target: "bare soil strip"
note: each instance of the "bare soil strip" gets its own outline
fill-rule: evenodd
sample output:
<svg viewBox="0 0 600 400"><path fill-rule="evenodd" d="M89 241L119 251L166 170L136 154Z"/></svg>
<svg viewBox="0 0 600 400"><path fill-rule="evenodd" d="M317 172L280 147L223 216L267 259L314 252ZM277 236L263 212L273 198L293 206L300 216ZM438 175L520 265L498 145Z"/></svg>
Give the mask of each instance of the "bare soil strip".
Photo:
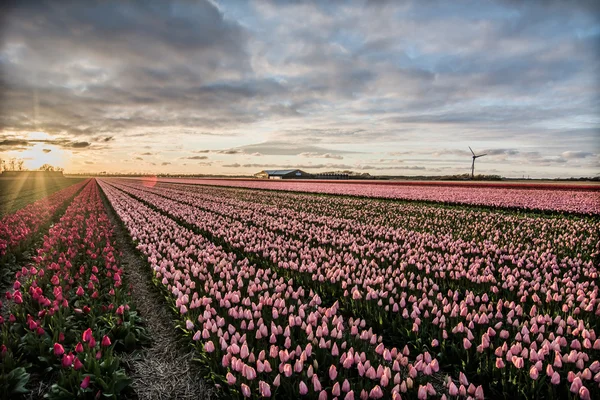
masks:
<svg viewBox="0 0 600 400"><path fill-rule="evenodd" d="M118 241L122 256L121 260L128 284L132 286L131 293L133 301L146 326L153 343L140 355L122 356L123 361L127 367L129 376L133 379L132 386L138 398L142 400L147 399L157 400L162 399L208 399L212 397L213 389L202 379L199 369L192 361L193 353L184 353L178 341L177 331L172 321L172 315L164 300L151 281L151 275L146 262L140 258L131 242L128 234L102 192L102 197L109 217L114 227L114 234Z"/></svg>

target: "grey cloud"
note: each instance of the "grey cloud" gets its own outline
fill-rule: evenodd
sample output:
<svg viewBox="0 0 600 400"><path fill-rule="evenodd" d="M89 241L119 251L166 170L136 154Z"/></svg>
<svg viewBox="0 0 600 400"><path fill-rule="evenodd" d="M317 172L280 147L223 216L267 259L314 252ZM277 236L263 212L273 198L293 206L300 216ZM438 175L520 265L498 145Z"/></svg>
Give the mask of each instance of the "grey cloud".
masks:
<svg viewBox="0 0 600 400"><path fill-rule="evenodd" d="M298 155L304 153L312 153L323 154L328 153L334 155L349 153L352 152L333 149L302 143L297 143L273 140L239 147L239 149L246 153L258 152L264 155Z"/></svg>
<svg viewBox="0 0 600 400"><path fill-rule="evenodd" d="M521 152L515 149L486 149L479 152L476 152L476 154L486 154L491 156L500 155L507 155L512 156L517 155Z"/></svg>
<svg viewBox="0 0 600 400"><path fill-rule="evenodd" d="M183 157L183 159L194 160L201 160L208 159L208 157L206 156L192 156L188 157Z"/></svg>
<svg viewBox="0 0 600 400"><path fill-rule="evenodd" d="M49 149L43 149L42 151L45 153L49 153L53 150Z"/></svg>
<svg viewBox="0 0 600 400"><path fill-rule="evenodd" d="M578 151L566 151L561 154L562 158L569 159L581 159L589 157L593 157L595 154L590 152Z"/></svg>
<svg viewBox="0 0 600 400"><path fill-rule="evenodd" d="M243 151L239 149L227 149L225 150L215 150L214 152L218 154L223 154L230 155L243 153Z"/></svg>
<svg viewBox="0 0 600 400"><path fill-rule="evenodd" d="M344 158L343 156L329 153L306 152L305 152L304 153L300 153L299 156L301 156L309 158L325 158L336 159L340 160Z"/></svg>
<svg viewBox="0 0 600 400"><path fill-rule="evenodd" d="M41 143L54 145L65 148L80 149L88 148L92 145L90 142L82 141L72 141L68 139L46 139L42 140L32 139L7 139L0 141L0 147L30 147L37 143ZM46 149L48 153L52 150Z"/></svg>
<svg viewBox="0 0 600 400"><path fill-rule="evenodd" d="M161 164L162 166L166 166L172 164L169 162L162 162Z"/></svg>
<svg viewBox="0 0 600 400"><path fill-rule="evenodd" d="M74 142L68 144L67 147L78 148L85 148L90 146L92 144L88 142Z"/></svg>
<svg viewBox="0 0 600 400"><path fill-rule="evenodd" d="M1 141L0 142L0 147L6 147L25 146L29 146L29 141L25 140L17 139L6 139Z"/></svg>
<svg viewBox="0 0 600 400"><path fill-rule="evenodd" d="M245 48L246 38L243 28L224 17L211 2L176 2L166 3L158 1L122 3L117 6L109 2L69 2L60 5L50 2L14 3L4 14L3 51L21 42L18 59L3 58L2 91L0 114L0 127L7 130L27 130L33 124L47 132L72 135L97 134L105 131L122 132L132 127L198 126L217 127L251 121L254 117L241 115L225 105L232 100L227 94L234 92L237 97L245 90L256 93L269 93L271 82L248 83L242 80L223 84L209 82L222 75L239 75L250 68ZM138 105L159 104L171 110L171 118L155 118ZM119 108L133 110L124 118L110 118L108 113ZM30 114L36 99L42 112L35 117ZM53 127L52 120L64 121L61 126ZM112 134L101 140L109 142ZM197 111L206 108L205 116ZM215 99L219 96L224 98L219 102ZM197 107L204 101L204 107Z"/></svg>
<svg viewBox="0 0 600 400"><path fill-rule="evenodd" d="M348 164L338 164L334 163L322 164L262 164L252 163L240 165L239 163L224 165L224 167L233 168L251 168L264 169L269 168L292 169L302 169L308 172L312 169L351 170L426 170L427 168L420 166L378 166L366 164L358 164L354 165Z"/></svg>

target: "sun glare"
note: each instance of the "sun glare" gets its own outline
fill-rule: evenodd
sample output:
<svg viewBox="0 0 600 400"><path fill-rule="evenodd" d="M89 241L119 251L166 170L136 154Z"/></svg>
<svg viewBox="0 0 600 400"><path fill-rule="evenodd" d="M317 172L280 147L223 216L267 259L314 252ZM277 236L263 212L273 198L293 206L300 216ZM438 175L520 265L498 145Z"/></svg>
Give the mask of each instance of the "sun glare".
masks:
<svg viewBox="0 0 600 400"><path fill-rule="evenodd" d="M43 143L37 143L29 149L25 150L20 153L19 157L25 160L25 164L28 169L33 170L39 169L43 164L49 164L55 167L60 167L64 168L69 158L69 153L56 146Z"/></svg>

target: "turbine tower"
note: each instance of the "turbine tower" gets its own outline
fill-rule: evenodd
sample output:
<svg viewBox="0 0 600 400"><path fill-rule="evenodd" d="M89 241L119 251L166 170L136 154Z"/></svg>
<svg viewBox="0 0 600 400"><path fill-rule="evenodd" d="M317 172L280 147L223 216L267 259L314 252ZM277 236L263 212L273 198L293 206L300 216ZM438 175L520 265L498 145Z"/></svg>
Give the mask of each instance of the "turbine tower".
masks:
<svg viewBox="0 0 600 400"><path fill-rule="evenodd" d="M475 159L487 155L487 153L478 155L476 155L470 147L469 145L469 148L472 154L472 174L471 178L474 179L474 169Z"/></svg>

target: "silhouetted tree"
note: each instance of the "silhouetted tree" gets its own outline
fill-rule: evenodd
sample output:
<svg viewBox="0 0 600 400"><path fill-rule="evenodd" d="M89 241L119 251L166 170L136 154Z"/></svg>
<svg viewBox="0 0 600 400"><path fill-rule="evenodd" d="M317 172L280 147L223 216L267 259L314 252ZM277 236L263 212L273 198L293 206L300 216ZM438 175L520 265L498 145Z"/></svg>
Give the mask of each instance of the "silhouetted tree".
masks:
<svg viewBox="0 0 600 400"><path fill-rule="evenodd" d="M39 170L44 171L55 171L55 167L49 164L43 164L39 169Z"/></svg>

